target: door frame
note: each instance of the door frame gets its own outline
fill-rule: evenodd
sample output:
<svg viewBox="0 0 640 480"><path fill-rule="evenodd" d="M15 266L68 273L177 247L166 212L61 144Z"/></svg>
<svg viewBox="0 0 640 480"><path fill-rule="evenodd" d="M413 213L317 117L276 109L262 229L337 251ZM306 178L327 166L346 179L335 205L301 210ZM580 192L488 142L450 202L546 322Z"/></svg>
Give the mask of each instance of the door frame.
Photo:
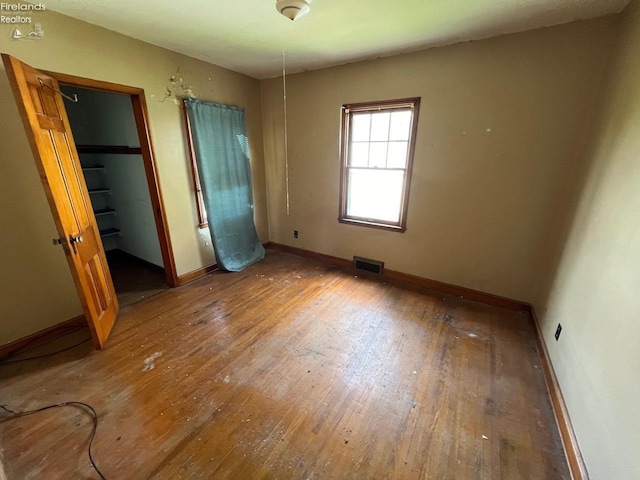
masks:
<svg viewBox="0 0 640 480"><path fill-rule="evenodd" d="M171 287L177 287L179 283L162 195L157 173L154 151L149 128L148 113L144 90L140 88L49 71L43 71L55 79L62 85L129 95L131 99L141 150L154 216L164 267L166 284Z"/></svg>

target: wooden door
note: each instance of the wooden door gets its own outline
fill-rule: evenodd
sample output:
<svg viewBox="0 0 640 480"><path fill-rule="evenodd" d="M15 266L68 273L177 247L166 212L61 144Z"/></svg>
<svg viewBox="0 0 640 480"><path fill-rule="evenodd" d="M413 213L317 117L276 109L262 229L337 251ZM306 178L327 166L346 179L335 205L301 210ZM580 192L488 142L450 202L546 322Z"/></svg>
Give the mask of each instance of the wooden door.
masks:
<svg viewBox="0 0 640 480"><path fill-rule="evenodd" d="M96 348L102 349L115 322L119 307L103 247L65 109L57 81L44 73L34 69L9 55L2 54L3 60L51 209L62 245L64 249L93 338Z"/></svg>

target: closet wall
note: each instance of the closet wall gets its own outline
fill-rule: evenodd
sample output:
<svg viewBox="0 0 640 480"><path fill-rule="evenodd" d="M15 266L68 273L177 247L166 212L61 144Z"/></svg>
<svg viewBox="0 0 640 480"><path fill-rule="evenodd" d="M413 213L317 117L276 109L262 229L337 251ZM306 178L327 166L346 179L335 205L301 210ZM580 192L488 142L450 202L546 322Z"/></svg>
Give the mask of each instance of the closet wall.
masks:
<svg viewBox="0 0 640 480"><path fill-rule="evenodd" d="M138 152L140 146L130 96L71 87L61 87L69 97L77 93L79 102L75 103L65 100L66 107L92 202L106 251L118 249L148 262L162 267L163 263L142 156ZM104 153L117 147L119 153Z"/></svg>

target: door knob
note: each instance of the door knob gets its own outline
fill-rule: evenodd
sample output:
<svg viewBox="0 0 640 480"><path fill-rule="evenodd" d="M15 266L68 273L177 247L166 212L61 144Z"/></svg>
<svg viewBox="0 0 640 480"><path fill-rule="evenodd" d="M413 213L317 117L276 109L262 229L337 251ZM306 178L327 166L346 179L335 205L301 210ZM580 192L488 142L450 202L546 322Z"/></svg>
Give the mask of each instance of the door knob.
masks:
<svg viewBox="0 0 640 480"><path fill-rule="evenodd" d="M68 255L70 250L69 249L69 245L64 236L59 238L55 238L51 240L54 246L58 246L58 245L62 246L63 249L66 255L67 254Z"/></svg>
<svg viewBox="0 0 640 480"><path fill-rule="evenodd" d="M79 243L83 243L84 239L81 235L70 235L69 238L69 242L72 248L73 248L73 252L77 254L77 249L76 244Z"/></svg>

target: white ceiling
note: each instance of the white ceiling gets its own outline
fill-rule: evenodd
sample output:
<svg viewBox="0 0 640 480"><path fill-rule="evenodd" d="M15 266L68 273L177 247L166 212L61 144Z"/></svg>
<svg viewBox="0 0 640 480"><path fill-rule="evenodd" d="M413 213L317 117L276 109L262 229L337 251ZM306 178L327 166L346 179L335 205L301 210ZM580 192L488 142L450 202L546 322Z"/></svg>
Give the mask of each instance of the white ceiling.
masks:
<svg viewBox="0 0 640 480"><path fill-rule="evenodd" d="M282 51L286 52L287 73L292 73L465 41L474 40L620 12L630 0L312 0L310 14L293 22L278 13L273 0L53 0L46 4L47 8L123 34L258 78L277 77L282 71Z"/></svg>

